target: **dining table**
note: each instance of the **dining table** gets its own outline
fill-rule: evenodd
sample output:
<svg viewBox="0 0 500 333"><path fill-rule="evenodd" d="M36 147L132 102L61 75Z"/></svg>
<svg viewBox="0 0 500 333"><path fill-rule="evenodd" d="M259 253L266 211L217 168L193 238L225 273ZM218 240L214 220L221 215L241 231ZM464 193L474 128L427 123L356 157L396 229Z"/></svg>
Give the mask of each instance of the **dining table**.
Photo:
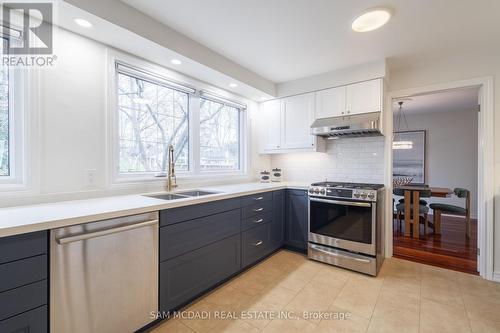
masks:
<svg viewBox="0 0 500 333"><path fill-rule="evenodd" d="M420 199L420 191L425 190L430 190L431 194L431 197L436 197L443 198L450 197L453 192L451 188L414 185L408 185L404 186L399 186L396 188L404 190L405 214L404 213L405 221L405 236L410 238L411 234L411 216L416 217L417 221L416 223L413 223L413 238L419 238L420 236L419 220L420 212L420 205L418 204L413 205L413 214L409 214L411 207L411 202L419 203ZM437 235L441 233L441 223L440 218L436 220L436 225L434 225L434 231ZM411 200L412 194L413 196L413 200Z"/></svg>

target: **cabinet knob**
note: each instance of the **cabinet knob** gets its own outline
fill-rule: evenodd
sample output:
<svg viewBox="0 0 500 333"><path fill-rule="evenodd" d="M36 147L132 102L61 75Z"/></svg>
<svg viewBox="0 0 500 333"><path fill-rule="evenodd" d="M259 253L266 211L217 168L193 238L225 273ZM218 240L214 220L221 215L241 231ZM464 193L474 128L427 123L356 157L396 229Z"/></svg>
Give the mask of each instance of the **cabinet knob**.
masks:
<svg viewBox="0 0 500 333"><path fill-rule="evenodd" d="M347 114L350 114L350 111L347 111Z"/></svg>

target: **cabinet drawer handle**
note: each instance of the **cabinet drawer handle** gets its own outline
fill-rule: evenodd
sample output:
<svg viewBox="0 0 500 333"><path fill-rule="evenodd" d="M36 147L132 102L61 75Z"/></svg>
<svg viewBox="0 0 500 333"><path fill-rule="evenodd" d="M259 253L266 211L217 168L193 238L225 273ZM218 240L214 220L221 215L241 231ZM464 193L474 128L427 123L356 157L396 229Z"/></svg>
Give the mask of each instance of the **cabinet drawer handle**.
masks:
<svg viewBox="0 0 500 333"><path fill-rule="evenodd" d="M264 209L262 206L261 208L255 209L252 210L255 212L259 212L264 210Z"/></svg>
<svg viewBox="0 0 500 333"><path fill-rule="evenodd" d="M254 221L254 223L257 223L255 224L260 223L261 223L265 220L262 218L259 219Z"/></svg>
<svg viewBox="0 0 500 333"><path fill-rule="evenodd" d="M256 243L251 244L254 246L259 246L264 242L261 240Z"/></svg>
<svg viewBox="0 0 500 333"><path fill-rule="evenodd" d="M258 200L256 201L261 200L265 197L261 196L258 196L260 197L254 197L254 200Z"/></svg>

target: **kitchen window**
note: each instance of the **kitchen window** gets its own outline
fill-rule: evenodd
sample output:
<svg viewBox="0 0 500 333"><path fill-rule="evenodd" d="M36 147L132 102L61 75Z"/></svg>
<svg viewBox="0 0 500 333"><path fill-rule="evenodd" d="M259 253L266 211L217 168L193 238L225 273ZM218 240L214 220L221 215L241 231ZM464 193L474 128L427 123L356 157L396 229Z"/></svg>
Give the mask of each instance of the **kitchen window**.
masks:
<svg viewBox="0 0 500 333"><path fill-rule="evenodd" d="M31 75L31 72L25 69L13 68L0 63L0 190L25 189L27 185L26 172L25 167L29 165L27 161L26 148L24 144L30 132L25 131L25 105L29 104L25 88L25 83L27 76ZM9 44L15 43L16 44L20 42L12 36L0 36L0 45L2 49L8 48Z"/></svg>
<svg viewBox="0 0 500 333"><path fill-rule="evenodd" d="M206 175L240 175L244 173L244 111L246 106L203 90L197 91L186 84L167 79L164 71L160 68L142 63L133 65L114 58L115 77L111 91L116 91L114 110L112 117L114 152L113 166L114 172L113 179L118 182L154 180L155 176L168 170L168 145L174 145L174 158L178 178L195 177Z"/></svg>
<svg viewBox="0 0 500 333"><path fill-rule="evenodd" d="M200 167L201 171L240 170L240 110L233 106L204 98L200 98Z"/></svg>
<svg viewBox="0 0 500 333"><path fill-rule="evenodd" d="M118 169L121 174L159 173L167 170L168 160L168 146L173 144L175 151L176 168L180 171L188 171L190 167L189 152L189 94L185 91L178 90L153 77L136 72L131 69L118 65L117 80L119 151L119 162Z"/></svg>
<svg viewBox="0 0 500 333"><path fill-rule="evenodd" d="M9 85L9 70L7 66L3 65L0 68L0 177L7 177L11 175L11 171L10 140L10 120ZM8 48L8 40L3 38L2 39L2 48Z"/></svg>

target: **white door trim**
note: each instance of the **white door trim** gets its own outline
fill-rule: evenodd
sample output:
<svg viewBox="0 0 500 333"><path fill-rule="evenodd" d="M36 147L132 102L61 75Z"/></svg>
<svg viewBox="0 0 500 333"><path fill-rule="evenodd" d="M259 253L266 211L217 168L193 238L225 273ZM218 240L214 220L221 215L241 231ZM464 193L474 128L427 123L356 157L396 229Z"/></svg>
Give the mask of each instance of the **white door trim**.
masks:
<svg viewBox="0 0 500 333"><path fill-rule="evenodd" d="M386 136L385 155L385 184L388 189L386 193L386 208L385 249L386 257L392 257L393 253L392 192L392 135L393 129L392 102L394 98L423 94L439 91L476 86L481 88L481 110L478 123L478 212L478 246L480 253L479 272L482 277L489 280L493 280L493 272L494 218L493 214L494 196L494 84L492 76L487 76L426 86L395 91L391 91L387 94L385 111L384 124Z"/></svg>

